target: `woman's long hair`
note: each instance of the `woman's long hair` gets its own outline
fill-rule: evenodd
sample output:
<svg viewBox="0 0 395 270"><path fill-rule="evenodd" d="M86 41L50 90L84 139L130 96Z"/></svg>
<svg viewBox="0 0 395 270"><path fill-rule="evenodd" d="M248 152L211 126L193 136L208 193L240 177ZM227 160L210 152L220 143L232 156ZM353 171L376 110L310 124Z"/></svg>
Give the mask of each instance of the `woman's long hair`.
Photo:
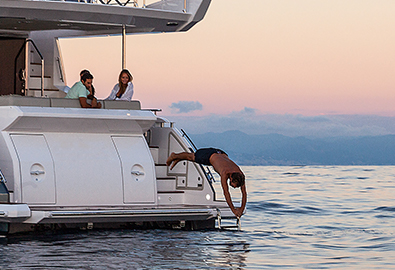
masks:
<svg viewBox="0 0 395 270"><path fill-rule="evenodd" d="M127 87L127 84L125 85L122 84L122 82L121 78L123 74L126 74L129 78L128 82L131 82L133 80L133 76L131 74L127 69L123 69L120 74L119 77L119 81L118 79L119 85L119 90L117 94L118 97L120 98L124 93Z"/></svg>

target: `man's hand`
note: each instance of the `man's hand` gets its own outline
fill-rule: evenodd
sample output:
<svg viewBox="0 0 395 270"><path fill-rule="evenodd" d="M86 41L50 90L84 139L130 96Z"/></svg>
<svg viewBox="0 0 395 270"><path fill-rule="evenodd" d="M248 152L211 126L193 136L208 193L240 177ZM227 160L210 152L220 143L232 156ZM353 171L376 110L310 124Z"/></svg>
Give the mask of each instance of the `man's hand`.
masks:
<svg viewBox="0 0 395 270"><path fill-rule="evenodd" d="M92 99L92 105L91 103L92 108L101 108L102 106L100 102L99 103L95 97Z"/></svg>
<svg viewBox="0 0 395 270"><path fill-rule="evenodd" d="M240 218L243 214L243 212L242 208L234 208L230 210L232 210L232 211L235 215L235 216Z"/></svg>
<svg viewBox="0 0 395 270"><path fill-rule="evenodd" d="M168 159L167 158L166 165L169 166L171 165L170 170L172 170L179 161L182 161L179 159L174 157L177 155L173 152L172 152Z"/></svg>

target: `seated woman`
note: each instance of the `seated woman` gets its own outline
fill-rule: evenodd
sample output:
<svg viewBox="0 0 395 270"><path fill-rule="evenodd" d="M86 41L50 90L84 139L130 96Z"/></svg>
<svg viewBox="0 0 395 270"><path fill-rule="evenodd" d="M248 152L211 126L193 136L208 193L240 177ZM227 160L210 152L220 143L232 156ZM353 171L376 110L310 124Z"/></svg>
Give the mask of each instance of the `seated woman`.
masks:
<svg viewBox="0 0 395 270"><path fill-rule="evenodd" d="M132 82L133 78L130 72L126 69L125 69L120 72L118 83L115 85L110 94L105 100L118 100L131 101L134 91Z"/></svg>

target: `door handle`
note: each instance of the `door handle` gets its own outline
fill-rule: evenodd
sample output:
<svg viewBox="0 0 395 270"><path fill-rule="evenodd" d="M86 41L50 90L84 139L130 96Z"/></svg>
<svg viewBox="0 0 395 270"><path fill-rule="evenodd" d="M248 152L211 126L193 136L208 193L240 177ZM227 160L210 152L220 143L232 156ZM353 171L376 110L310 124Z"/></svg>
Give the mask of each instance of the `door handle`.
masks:
<svg viewBox="0 0 395 270"><path fill-rule="evenodd" d="M30 173L31 175L35 175L46 174L44 173L46 172L37 170L35 171L31 171Z"/></svg>
<svg viewBox="0 0 395 270"><path fill-rule="evenodd" d="M144 172L136 171L131 171L131 174L138 176L144 175Z"/></svg>

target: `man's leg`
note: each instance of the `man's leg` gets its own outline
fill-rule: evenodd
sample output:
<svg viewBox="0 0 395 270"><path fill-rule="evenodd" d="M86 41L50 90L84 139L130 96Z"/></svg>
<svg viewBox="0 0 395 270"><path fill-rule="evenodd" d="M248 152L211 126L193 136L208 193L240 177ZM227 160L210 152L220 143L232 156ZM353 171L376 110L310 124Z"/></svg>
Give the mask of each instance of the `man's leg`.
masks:
<svg viewBox="0 0 395 270"><path fill-rule="evenodd" d="M183 152L179 153L174 153L173 151L169 157L166 162L166 165L169 166L171 165L170 170L174 168L174 167L179 161L186 160L191 161L195 161L194 154L194 153Z"/></svg>

